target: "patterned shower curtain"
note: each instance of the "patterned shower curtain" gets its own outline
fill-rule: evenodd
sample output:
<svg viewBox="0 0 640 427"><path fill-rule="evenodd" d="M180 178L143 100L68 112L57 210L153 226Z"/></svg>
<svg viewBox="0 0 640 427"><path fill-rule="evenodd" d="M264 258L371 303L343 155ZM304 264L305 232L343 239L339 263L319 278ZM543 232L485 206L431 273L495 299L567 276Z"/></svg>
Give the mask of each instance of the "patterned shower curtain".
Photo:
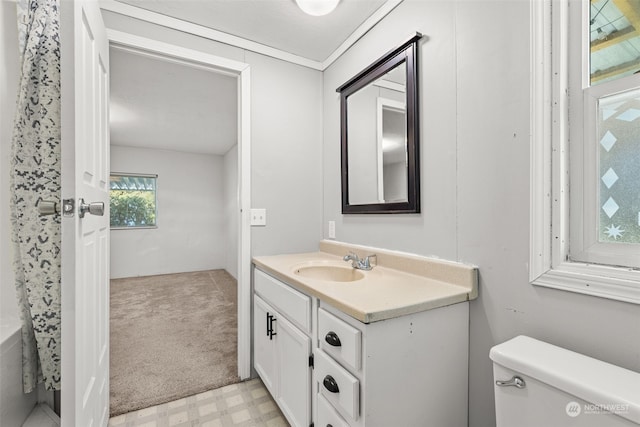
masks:
<svg viewBox="0 0 640 427"><path fill-rule="evenodd" d="M14 266L17 295L22 320L23 364L23 387L25 393L33 391L42 380L48 390L60 390L60 335L61 299L60 294L61 260L60 215L39 217L37 205L44 200L60 201L60 67L59 0L18 0L18 20L21 61L21 73L12 143L11 168L10 174L12 242L14 249Z"/></svg>

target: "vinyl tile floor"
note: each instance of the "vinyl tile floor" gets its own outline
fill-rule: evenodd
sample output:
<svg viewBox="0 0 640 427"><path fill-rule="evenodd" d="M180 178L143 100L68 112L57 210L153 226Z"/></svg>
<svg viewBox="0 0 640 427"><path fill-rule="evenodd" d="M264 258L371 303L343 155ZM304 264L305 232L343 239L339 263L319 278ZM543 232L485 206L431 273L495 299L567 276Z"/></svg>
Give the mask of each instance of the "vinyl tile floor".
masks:
<svg viewBox="0 0 640 427"><path fill-rule="evenodd" d="M108 427L227 427L285 427L289 425L263 384L259 378L231 385L167 403L124 414L111 418Z"/></svg>

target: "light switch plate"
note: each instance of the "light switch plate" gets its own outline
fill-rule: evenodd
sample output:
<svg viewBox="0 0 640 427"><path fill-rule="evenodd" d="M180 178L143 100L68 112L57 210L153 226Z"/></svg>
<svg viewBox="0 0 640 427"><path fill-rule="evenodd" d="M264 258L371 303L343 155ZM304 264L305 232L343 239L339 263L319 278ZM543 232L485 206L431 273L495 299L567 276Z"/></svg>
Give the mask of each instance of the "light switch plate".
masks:
<svg viewBox="0 0 640 427"><path fill-rule="evenodd" d="M266 209L251 209L251 226L266 226Z"/></svg>
<svg viewBox="0 0 640 427"><path fill-rule="evenodd" d="M329 221L328 224L328 237L332 239L335 239L336 236L335 231L335 221Z"/></svg>

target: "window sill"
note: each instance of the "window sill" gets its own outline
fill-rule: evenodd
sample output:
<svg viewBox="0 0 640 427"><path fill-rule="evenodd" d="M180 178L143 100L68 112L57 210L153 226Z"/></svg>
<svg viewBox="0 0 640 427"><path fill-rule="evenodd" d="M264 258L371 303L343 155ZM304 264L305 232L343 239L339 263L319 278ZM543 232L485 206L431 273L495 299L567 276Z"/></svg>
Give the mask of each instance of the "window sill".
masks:
<svg viewBox="0 0 640 427"><path fill-rule="evenodd" d="M152 226L141 226L121 227L110 227L110 230L114 231L117 230L139 230L152 229L156 229L159 227L156 225Z"/></svg>
<svg viewBox="0 0 640 427"><path fill-rule="evenodd" d="M640 304L640 271L626 268L593 265L571 262L565 262L554 268L547 271L532 281L533 285L557 289L620 301L636 304Z"/></svg>

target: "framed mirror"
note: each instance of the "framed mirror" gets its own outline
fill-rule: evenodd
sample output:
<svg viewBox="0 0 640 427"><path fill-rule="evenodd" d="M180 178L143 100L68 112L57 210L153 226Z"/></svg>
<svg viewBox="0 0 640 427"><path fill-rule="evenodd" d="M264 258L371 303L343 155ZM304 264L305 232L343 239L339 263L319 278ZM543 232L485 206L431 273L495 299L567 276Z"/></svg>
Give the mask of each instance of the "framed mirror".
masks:
<svg viewBox="0 0 640 427"><path fill-rule="evenodd" d="M341 100L341 126L342 214L379 213L420 213L419 163L418 87L417 75L417 42L423 36L417 32L413 37L375 62L337 89Z"/></svg>

